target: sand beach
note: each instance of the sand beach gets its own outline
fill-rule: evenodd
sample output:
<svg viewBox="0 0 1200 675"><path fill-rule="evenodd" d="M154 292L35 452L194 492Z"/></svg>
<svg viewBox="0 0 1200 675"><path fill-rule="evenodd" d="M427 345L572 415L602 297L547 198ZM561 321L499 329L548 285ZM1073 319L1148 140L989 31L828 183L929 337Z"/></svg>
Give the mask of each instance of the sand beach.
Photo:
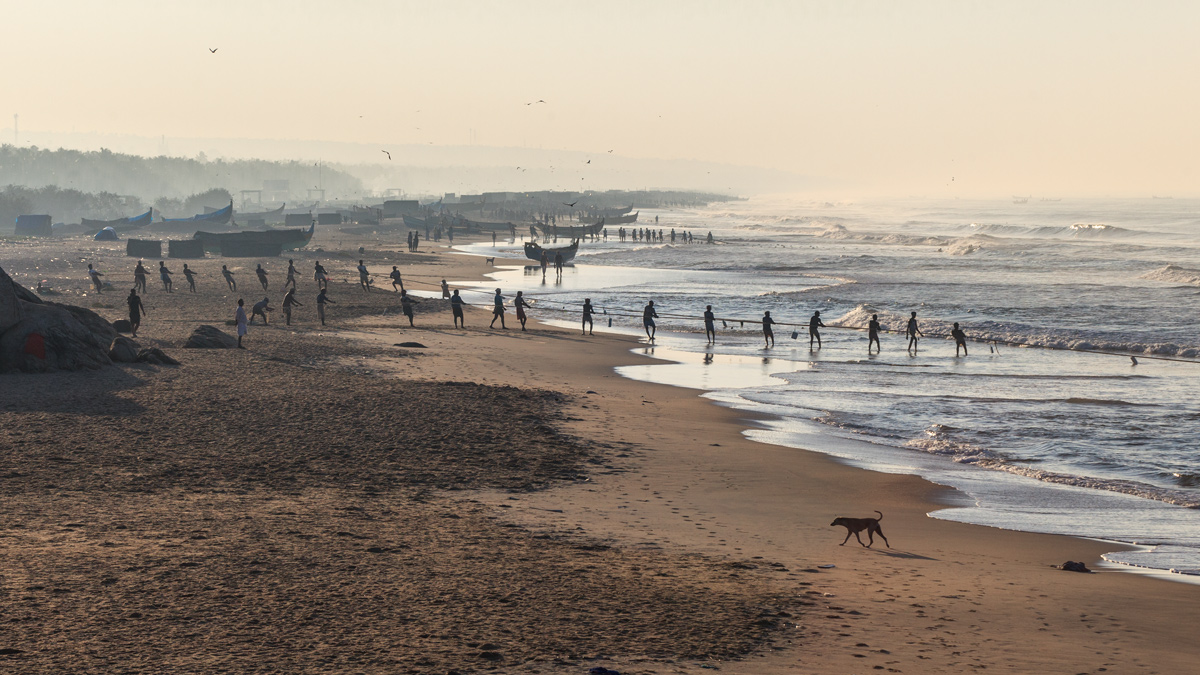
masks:
<svg viewBox="0 0 1200 675"><path fill-rule="evenodd" d="M236 268L240 294L227 291L216 258L195 261L200 292L189 294L174 260L175 292L167 295L151 280L139 343L159 347L182 362L178 367L127 365L80 373L0 374L0 667L11 672L585 672L597 666L623 672L1183 673L1195 669L1194 618L1200 587L1113 570L1098 561L1114 544L953 523L925 516L955 498L949 491L915 477L855 469L821 454L750 441L743 432L759 422L700 397L698 391L621 378L613 367L656 362L642 340L619 334L584 335L531 321L527 331L486 328L491 315L483 295L469 297L466 330L452 330L448 303L423 295L410 329L384 280L395 264L410 288L431 292L439 280L482 281L490 266L437 245L412 254L375 237L323 232L308 250L295 253L302 307L289 328L276 310L270 326L252 325L243 351L182 349L196 325L226 326L238 297L280 303L286 258L268 260L271 290L259 289L250 260ZM122 318L134 262L119 245L74 239L55 243L4 242L0 265L27 288L42 280L62 294L51 299L90 308L109 319ZM868 516L877 508L890 544L865 549L829 523L837 516ZM316 323L311 268L319 259L331 272L329 326ZM115 286L95 296L81 270L96 262ZM355 283L359 257L376 277L376 291L362 294ZM1097 572L1078 575L1053 568L1066 560L1083 561Z"/></svg>

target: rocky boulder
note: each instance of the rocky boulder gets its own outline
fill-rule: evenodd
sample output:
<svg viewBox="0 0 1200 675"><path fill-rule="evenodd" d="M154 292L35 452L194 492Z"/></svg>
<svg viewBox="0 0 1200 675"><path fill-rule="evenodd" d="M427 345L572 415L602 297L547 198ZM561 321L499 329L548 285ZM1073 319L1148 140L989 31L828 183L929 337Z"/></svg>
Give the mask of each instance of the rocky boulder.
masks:
<svg viewBox="0 0 1200 675"><path fill-rule="evenodd" d="M109 356L112 361L120 363L136 363L142 347L135 341L127 337L119 336L112 341L109 351Z"/></svg>
<svg viewBox="0 0 1200 675"><path fill-rule="evenodd" d="M137 355L137 361L143 363L149 363L155 365L163 365L176 366L181 365L179 361L169 356L160 349L156 348L142 349Z"/></svg>
<svg viewBox="0 0 1200 675"><path fill-rule="evenodd" d="M84 308L46 302L14 281L0 268L0 371L50 372L60 370L96 369L113 363L108 354L110 345L116 333L108 322L93 312Z"/></svg>
<svg viewBox="0 0 1200 675"><path fill-rule="evenodd" d="M237 347L237 339L230 335L210 325L201 325L195 329L184 346L186 348L213 348L220 349Z"/></svg>
<svg viewBox="0 0 1200 675"><path fill-rule="evenodd" d="M132 334L132 323L127 319L120 319L112 322L112 327L117 333L128 334Z"/></svg>

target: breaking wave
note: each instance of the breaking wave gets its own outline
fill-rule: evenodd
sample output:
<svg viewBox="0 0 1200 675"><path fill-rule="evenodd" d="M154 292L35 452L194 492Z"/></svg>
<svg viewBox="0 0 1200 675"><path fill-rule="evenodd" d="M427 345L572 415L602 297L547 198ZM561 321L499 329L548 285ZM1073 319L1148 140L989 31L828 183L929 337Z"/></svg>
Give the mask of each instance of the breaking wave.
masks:
<svg viewBox="0 0 1200 675"><path fill-rule="evenodd" d="M1166 265L1166 266L1144 273L1138 277L1141 279L1166 282L1171 283L1193 285L1200 285L1200 270L1185 268L1173 265Z"/></svg>

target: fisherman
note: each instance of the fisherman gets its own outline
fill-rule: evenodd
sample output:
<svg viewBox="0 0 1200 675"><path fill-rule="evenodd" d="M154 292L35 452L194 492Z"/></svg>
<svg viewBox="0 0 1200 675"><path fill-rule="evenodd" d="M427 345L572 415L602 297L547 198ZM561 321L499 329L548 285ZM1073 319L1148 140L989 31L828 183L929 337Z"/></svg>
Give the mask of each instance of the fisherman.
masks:
<svg viewBox="0 0 1200 675"><path fill-rule="evenodd" d="M917 313L913 311L907 323L906 330L906 334L909 339L908 350L915 350L918 342L918 336L923 337L923 333L919 329L917 319L916 320Z"/></svg>
<svg viewBox="0 0 1200 675"><path fill-rule="evenodd" d="M455 328L461 328L465 329L464 308L465 303L461 297L458 289L455 289L450 299L451 310Z"/></svg>
<svg viewBox="0 0 1200 675"><path fill-rule="evenodd" d="M819 310L816 310L810 320L809 324L810 344L810 350L812 349L814 340L818 349L821 348L821 338L818 329L820 327L825 327L821 319Z"/></svg>
<svg viewBox="0 0 1200 675"><path fill-rule="evenodd" d="M394 292L397 292L397 286L399 291L404 291L401 273L399 271L397 266L393 266L389 276L392 280L392 284Z"/></svg>
<svg viewBox="0 0 1200 675"><path fill-rule="evenodd" d="M441 283L442 299L449 299L451 296L449 287L447 281L442 278Z"/></svg>
<svg viewBox="0 0 1200 675"><path fill-rule="evenodd" d="M542 276L544 282L547 270L549 262L548 254L546 250L541 250L540 263L542 271Z"/></svg>
<svg viewBox="0 0 1200 675"><path fill-rule="evenodd" d="M504 317L505 310L504 299L501 293L501 289L497 288L494 297L494 303L493 318L489 327L494 329L494 324L497 318L501 321L502 329L506 329Z"/></svg>
<svg viewBox="0 0 1200 675"><path fill-rule="evenodd" d="M708 343L715 344L715 317L711 305L707 305L704 314L703 314L706 336Z"/></svg>
<svg viewBox="0 0 1200 675"><path fill-rule="evenodd" d="M137 331L140 327L141 317L146 314L141 298L137 294L137 290L135 286L131 291L127 298L127 302L129 311L129 319L131 326L131 333L133 337L137 338Z"/></svg>
<svg viewBox="0 0 1200 675"><path fill-rule="evenodd" d="M289 259L288 263L287 276L284 287L286 289L290 286L294 289L296 286L296 282L295 275L296 271L293 260Z"/></svg>
<svg viewBox="0 0 1200 675"><path fill-rule="evenodd" d="M526 326L527 316L525 310L525 308L531 307L530 306L523 296L523 292L518 290L514 302L516 316L521 325L521 330L526 330Z"/></svg>
<svg viewBox="0 0 1200 675"><path fill-rule="evenodd" d="M314 261L314 278L317 283L319 289L327 289L328 283L328 276L325 268L318 261Z"/></svg>
<svg viewBox="0 0 1200 675"><path fill-rule="evenodd" d="M235 313L235 322L237 330L238 342L238 348L243 349L242 338L248 333L248 322L246 314L244 310L244 301L240 297L237 302L237 309Z"/></svg>
<svg viewBox="0 0 1200 675"><path fill-rule="evenodd" d="M255 316L262 316L264 325L269 325L269 324L266 312L273 311L273 309L269 305L269 298L265 297L263 300L253 305L250 319L250 323L252 323Z"/></svg>
<svg viewBox="0 0 1200 675"><path fill-rule="evenodd" d="M956 358L958 355L960 347L964 356L968 356L965 332L959 327L959 323L955 321L951 334L955 341L956 345Z"/></svg>
<svg viewBox="0 0 1200 675"><path fill-rule="evenodd" d="M591 335L595 335L592 331L594 327L593 318L594 310L590 300L590 298L585 298L582 311L582 320L584 333Z"/></svg>
<svg viewBox="0 0 1200 675"><path fill-rule="evenodd" d="M300 306L304 306L295 299L296 288L293 285L293 288L289 289L285 295L282 304L286 325L290 325L292 314L292 306L302 307Z"/></svg>
<svg viewBox="0 0 1200 675"><path fill-rule="evenodd" d="M653 319L658 317L652 300L650 300L644 309L643 314L643 320L644 328L648 337L651 341L655 341L656 325Z"/></svg>
<svg viewBox="0 0 1200 675"><path fill-rule="evenodd" d="M868 353L870 354L872 344L875 345L877 352L881 351L881 348L879 340L880 324L877 317L877 314L872 314L871 319L868 325L868 335L869 339L868 348Z"/></svg>
<svg viewBox="0 0 1200 675"><path fill-rule="evenodd" d="M236 292L237 288L236 282L232 272L228 270L226 265L222 265L222 274L227 282L229 289Z"/></svg>
<svg viewBox="0 0 1200 675"><path fill-rule="evenodd" d="M100 279L104 275L97 270L94 269L92 264L88 264L88 275L97 293L102 293L102 285Z"/></svg>
<svg viewBox="0 0 1200 675"><path fill-rule="evenodd" d="M359 275L359 283L364 292L370 292L370 281L368 269L363 260L360 259L357 268Z"/></svg>
<svg viewBox="0 0 1200 675"><path fill-rule="evenodd" d="M770 311L765 311L762 321L762 327L765 343L764 349L774 346L774 336L772 326L775 322L771 316Z"/></svg>
<svg viewBox="0 0 1200 675"><path fill-rule="evenodd" d="M139 260L134 270L135 280L135 289L144 293L146 292L146 283L147 271L143 265L143 261Z"/></svg>
<svg viewBox="0 0 1200 675"><path fill-rule="evenodd" d="M173 283L171 277L171 273L163 261L160 261L160 265L159 269L160 277L164 287L164 290L169 293L173 292Z"/></svg>
<svg viewBox="0 0 1200 675"><path fill-rule="evenodd" d="M714 243L714 239L711 231L710 230L707 236L707 242L708 244L712 244Z"/></svg>
<svg viewBox="0 0 1200 675"><path fill-rule="evenodd" d="M259 263L255 272L263 290L267 292L269 284L267 272L266 272L261 263Z"/></svg>
<svg viewBox="0 0 1200 675"><path fill-rule="evenodd" d="M561 280L563 273L564 260L561 251L556 251L555 257L555 261L556 277Z"/></svg>
<svg viewBox="0 0 1200 675"><path fill-rule="evenodd" d="M413 304L416 302L408 295L406 291L401 291L400 299L402 312L408 319L410 323L410 327L414 327L414 309Z"/></svg>
<svg viewBox="0 0 1200 675"><path fill-rule="evenodd" d="M187 263L184 263L183 268L183 273L189 285L190 292L196 293L195 281L194 280L196 273L190 269Z"/></svg>
<svg viewBox="0 0 1200 675"><path fill-rule="evenodd" d="M325 319L325 303L338 304L327 297L327 287L320 289L316 301L319 318L322 326L326 326Z"/></svg>

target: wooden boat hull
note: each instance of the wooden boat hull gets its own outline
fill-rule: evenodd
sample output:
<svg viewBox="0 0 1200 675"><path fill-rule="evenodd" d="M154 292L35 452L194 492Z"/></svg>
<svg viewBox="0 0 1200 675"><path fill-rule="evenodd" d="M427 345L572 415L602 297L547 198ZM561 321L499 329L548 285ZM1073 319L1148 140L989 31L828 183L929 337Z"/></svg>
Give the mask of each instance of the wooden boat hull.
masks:
<svg viewBox="0 0 1200 675"><path fill-rule="evenodd" d="M572 260L576 255L578 248L578 242L574 242L570 246L558 248L544 248L534 242L526 242L524 246L526 256L528 259L540 262L542 253L546 252L549 263L554 264L556 255L561 253L564 262Z"/></svg>

